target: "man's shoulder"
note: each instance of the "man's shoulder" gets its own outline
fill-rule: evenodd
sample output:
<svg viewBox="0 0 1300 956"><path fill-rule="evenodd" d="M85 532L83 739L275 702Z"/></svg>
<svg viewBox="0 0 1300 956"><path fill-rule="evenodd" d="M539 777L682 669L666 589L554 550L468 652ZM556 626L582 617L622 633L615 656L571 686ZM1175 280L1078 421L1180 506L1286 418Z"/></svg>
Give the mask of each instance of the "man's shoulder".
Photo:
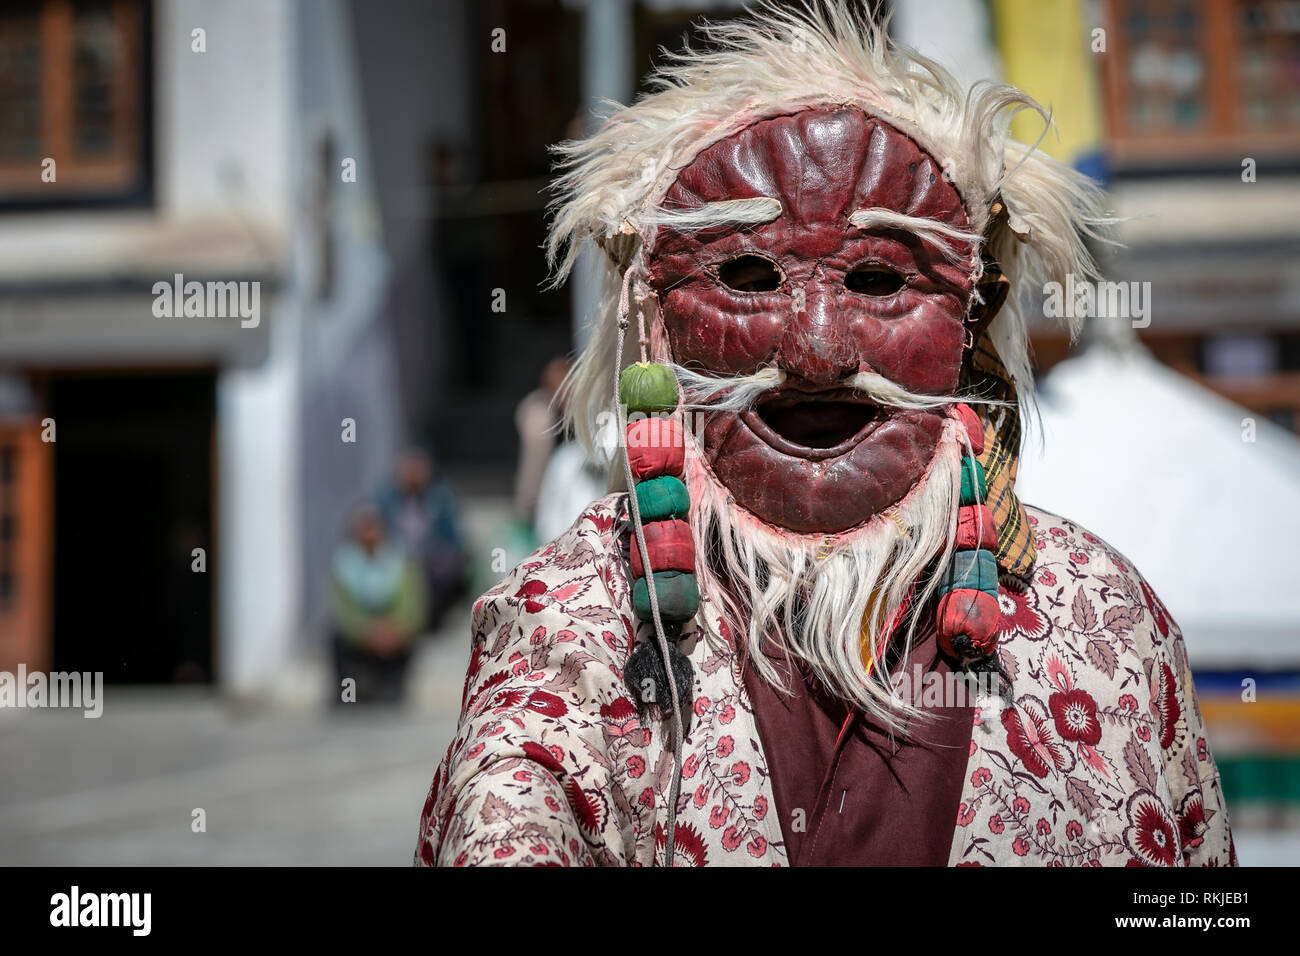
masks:
<svg viewBox="0 0 1300 956"><path fill-rule="evenodd" d="M1071 519L1035 506L1025 505L1024 510L1034 536L1036 555L1034 569L1036 582L1040 576L1050 580L1057 575L1041 574L1047 567L1059 567L1077 580L1092 579L1101 585L1103 576L1110 580L1110 587L1120 587L1122 582L1149 587L1144 577L1131 560L1103 538Z"/></svg>
<svg viewBox="0 0 1300 956"><path fill-rule="evenodd" d="M563 534L534 551L473 603L473 629L476 640L482 640L487 633L509 628L519 633L538 627L561 630L616 631L620 644L624 639L626 613L630 611L630 596L621 531L626 522L624 493L615 493L593 501Z"/></svg>
<svg viewBox="0 0 1300 956"><path fill-rule="evenodd" d="M1011 617L1020 619L1019 635L1038 640L1045 636L1049 626L1072 648L1102 669L1109 669L1110 657L1106 647L1143 654L1166 639L1180 639L1166 608L1135 564L1100 536L1072 520L1037 507L1024 506L1035 540L1036 558L1027 593L1010 595L1015 604Z"/></svg>

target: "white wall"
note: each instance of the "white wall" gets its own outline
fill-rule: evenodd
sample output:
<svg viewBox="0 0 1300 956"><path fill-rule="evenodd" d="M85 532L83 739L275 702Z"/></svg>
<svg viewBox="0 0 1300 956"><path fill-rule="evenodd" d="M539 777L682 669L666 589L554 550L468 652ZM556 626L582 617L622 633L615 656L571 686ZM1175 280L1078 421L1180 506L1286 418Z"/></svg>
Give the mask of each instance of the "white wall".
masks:
<svg viewBox="0 0 1300 956"><path fill-rule="evenodd" d="M242 212L255 218L284 219L288 211L289 181L289 138L292 88L290 62L294 5L286 0L168 0L156 7L156 76L157 135L160 154L169 159L159 170L158 195L163 213L174 217L226 211L234 199ZM196 27L206 30L206 53L192 53L191 33Z"/></svg>
<svg viewBox="0 0 1300 956"><path fill-rule="evenodd" d="M299 431L297 316L292 308L276 307L274 312L268 361L259 368L223 370L217 383L217 488L218 678L223 689L240 695L268 691L291 660L300 618Z"/></svg>
<svg viewBox="0 0 1300 956"><path fill-rule="evenodd" d="M198 220L232 216L246 222L270 222L280 237L291 232L294 204L292 181L293 65L296 10L294 3L253 0L170 0L158 6L156 87L159 155L165 158L158 175L159 212L163 217ZM244 694L267 690L290 660L300 617L299 493L300 473L300 311L290 273L283 294L263 298L269 344L265 361L252 369L223 368L217 383L217 676L224 690ZM191 30L206 29L207 53L191 53ZM267 253L288 260L282 245Z"/></svg>

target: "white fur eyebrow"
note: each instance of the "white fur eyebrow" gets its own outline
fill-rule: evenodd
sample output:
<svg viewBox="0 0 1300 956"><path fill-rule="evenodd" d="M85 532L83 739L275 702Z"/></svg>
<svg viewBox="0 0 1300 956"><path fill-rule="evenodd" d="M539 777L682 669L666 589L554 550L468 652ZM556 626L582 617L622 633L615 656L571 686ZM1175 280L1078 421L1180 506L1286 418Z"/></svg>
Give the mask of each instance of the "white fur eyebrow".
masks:
<svg viewBox="0 0 1300 956"><path fill-rule="evenodd" d="M697 207L677 210L659 208L637 217L642 226L667 226L678 229L704 229L723 225L742 224L759 224L773 221L783 213L783 207L780 201L774 198L762 196L707 202Z"/></svg>
<svg viewBox="0 0 1300 956"><path fill-rule="evenodd" d="M922 239L939 247L947 258L954 261L961 259L949 240L969 242L977 247L983 237L976 233L960 230L932 219L911 216L880 207L857 209L849 218L850 224L860 229L867 229L883 227L901 229L915 233Z"/></svg>

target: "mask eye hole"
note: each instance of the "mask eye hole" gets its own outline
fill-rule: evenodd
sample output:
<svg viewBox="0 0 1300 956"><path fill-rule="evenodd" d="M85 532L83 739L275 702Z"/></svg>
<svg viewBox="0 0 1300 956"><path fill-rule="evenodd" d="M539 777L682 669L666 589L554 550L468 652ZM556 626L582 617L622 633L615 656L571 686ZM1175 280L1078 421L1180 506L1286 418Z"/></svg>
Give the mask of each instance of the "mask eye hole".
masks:
<svg viewBox="0 0 1300 956"><path fill-rule="evenodd" d="M717 271L719 280L731 289L740 292L771 292L776 290L783 280L782 272L769 260L757 255L742 255L721 264Z"/></svg>
<svg viewBox="0 0 1300 956"><path fill-rule="evenodd" d="M878 297L891 295L901 289L905 282L903 276L893 270L883 266L872 264L857 266L845 276L845 287L852 292L865 295Z"/></svg>

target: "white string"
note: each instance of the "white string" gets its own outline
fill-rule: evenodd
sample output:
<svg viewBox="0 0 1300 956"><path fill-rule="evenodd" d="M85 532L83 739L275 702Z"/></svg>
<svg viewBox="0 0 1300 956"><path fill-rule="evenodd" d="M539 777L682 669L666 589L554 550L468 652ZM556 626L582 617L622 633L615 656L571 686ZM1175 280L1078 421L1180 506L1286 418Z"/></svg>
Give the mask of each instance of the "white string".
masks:
<svg viewBox="0 0 1300 956"><path fill-rule="evenodd" d="M629 459L624 448L622 458L635 537L641 554L654 627L669 687L672 704L671 720L674 748L674 772L670 783L669 814L667 821L664 858L669 866L674 866L675 829L682 772L683 730L681 716L681 706L670 658L669 646L660 615L649 552L646 542ZM621 432L626 435L626 411L619 398L618 392L625 335L629 324L629 288L636 266L632 263L626 270L620 295L616 345L615 376L615 406ZM643 317L638 308L641 336L641 349L643 362L646 354L646 341Z"/></svg>

